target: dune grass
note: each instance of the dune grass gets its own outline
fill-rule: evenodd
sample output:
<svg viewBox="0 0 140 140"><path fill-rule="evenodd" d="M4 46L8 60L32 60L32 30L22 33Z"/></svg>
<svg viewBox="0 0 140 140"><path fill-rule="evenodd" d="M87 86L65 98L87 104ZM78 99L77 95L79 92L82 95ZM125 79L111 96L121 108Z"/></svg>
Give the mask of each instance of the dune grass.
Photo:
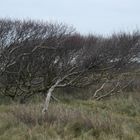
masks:
<svg viewBox="0 0 140 140"><path fill-rule="evenodd" d="M104 101L89 101L75 100L68 102L51 103L48 114L45 118L41 114L41 110L42 106L40 103L36 104L30 103L31 104L22 105L11 103L8 105L0 105L0 140L140 140L140 99L131 97L126 98L118 97L120 98L115 98Z"/></svg>

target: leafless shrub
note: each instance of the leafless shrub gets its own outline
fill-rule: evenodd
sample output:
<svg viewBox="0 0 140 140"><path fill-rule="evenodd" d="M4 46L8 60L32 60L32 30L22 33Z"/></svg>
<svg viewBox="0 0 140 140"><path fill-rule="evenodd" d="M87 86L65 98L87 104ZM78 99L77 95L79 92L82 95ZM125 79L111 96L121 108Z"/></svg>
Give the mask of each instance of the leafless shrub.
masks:
<svg viewBox="0 0 140 140"><path fill-rule="evenodd" d="M47 112L50 100L52 96L52 92L57 88L63 88L68 86L79 87L83 87L96 83L100 82L106 79L113 79L114 73L119 75L123 72L128 70L131 66L138 63L140 50L140 36L139 32L135 32L132 34L121 33L112 35L110 38L105 38L98 36L88 35L90 36L83 36L76 33L72 27L69 27L63 24L42 22L38 21L29 21L9 20L1 19L0 22L0 87L2 95L8 96L14 99L19 97L21 102L25 102L26 99L36 94L44 95L46 97L43 112Z"/></svg>

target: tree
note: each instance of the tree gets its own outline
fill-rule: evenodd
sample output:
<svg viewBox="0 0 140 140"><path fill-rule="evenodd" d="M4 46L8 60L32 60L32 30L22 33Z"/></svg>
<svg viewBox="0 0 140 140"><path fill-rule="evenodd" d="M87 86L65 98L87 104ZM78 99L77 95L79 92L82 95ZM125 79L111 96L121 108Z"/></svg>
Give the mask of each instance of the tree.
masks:
<svg viewBox="0 0 140 140"><path fill-rule="evenodd" d="M68 27L62 24L57 24L37 22L31 21L23 21L15 20L17 21L6 20L2 19L0 22L1 26L0 27L1 33L0 35L1 39L1 43L0 47L1 49L0 54L0 59L1 63L0 67L1 73L1 81L0 79L2 93L13 98L19 95L23 99L30 96L36 92L41 92L47 88L47 81L50 76L48 76L50 70L49 68L51 64L57 65L58 64L53 62L59 57L55 52L59 52L60 48L61 48L64 41L74 30L72 27ZM36 88L39 82L41 86ZM40 89L42 85L45 89ZM55 69L54 71L53 73L55 73Z"/></svg>
<svg viewBox="0 0 140 140"><path fill-rule="evenodd" d="M29 21L9 20L1 19L0 22L0 88L3 95L11 97L13 99L19 97L21 102L23 102L30 97L36 94L39 94L45 96L45 104L43 110L44 113L46 113L48 109L50 100L53 92L56 88L63 88L69 86L80 87L84 87L90 85L94 83L103 82L110 79L117 78L113 75L120 74L133 64L135 59L138 57L140 50L140 36L138 32L131 34L127 34L123 33L115 35L113 35L109 38L103 38L105 37L91 35L85 36L76 33L76 32L73 28L63 24L42 22L38 21ZM100 98L104 98L104 95L96 96L98 91L103 88L105 84L104 84L95 92L94 97ZM113 87L107 96L112 94Z"/></svg>

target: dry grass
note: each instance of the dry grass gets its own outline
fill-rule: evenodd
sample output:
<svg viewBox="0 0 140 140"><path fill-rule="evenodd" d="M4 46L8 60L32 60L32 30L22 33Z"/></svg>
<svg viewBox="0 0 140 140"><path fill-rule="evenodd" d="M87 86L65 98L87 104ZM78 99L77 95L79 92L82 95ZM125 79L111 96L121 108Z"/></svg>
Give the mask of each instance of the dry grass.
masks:
<svg viewBox="0 0 140 140"><path fill-rule="evenodd" d="M125 99L120 98L116 99L111 99L108 101L102 101L98 102L92 101L73 101L68 104L66 103L52 103L48 114L45 118L41 116L41 105L39 104L18 105L14 104L8 105L0 105L0 140L48 140L80 140L140 140L140 107L139 109L140 104L139 100L130 97Z"/></svg>

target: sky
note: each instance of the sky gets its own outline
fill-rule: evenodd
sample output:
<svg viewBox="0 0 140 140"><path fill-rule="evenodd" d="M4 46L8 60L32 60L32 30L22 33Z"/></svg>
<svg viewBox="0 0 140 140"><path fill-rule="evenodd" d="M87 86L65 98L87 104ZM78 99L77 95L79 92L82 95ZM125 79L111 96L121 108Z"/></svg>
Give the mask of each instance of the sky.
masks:
<svg viewBox="0 0 140 140"><path fill-rule="evenodd" d="M78 32L85 34L92 33L105 35L109 35L114 32L126 31L130 31L130 32L137 29L140 29L140 0L0 0L0 18L26 19L31 19L47 21L55 22L55 21L59 22L63 22L76 28Z"/></svg>

